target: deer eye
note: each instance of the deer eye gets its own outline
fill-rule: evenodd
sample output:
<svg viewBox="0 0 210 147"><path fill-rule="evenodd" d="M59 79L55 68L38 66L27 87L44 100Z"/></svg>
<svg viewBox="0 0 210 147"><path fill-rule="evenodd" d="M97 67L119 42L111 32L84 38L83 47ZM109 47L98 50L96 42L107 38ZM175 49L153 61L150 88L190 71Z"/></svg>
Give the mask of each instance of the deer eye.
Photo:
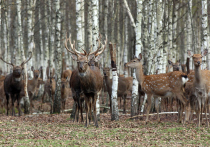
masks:
<svg viewBox="0 0 210 147"><path fill-rule="evenodd" d="M137 62L135 60L132 62Z"/></svg>

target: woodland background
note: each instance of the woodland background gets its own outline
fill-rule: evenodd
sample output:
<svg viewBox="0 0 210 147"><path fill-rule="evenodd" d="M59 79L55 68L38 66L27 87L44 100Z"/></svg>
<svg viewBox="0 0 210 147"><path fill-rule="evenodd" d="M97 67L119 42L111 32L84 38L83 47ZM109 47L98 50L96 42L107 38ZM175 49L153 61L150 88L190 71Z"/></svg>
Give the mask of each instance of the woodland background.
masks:
<svg viewBox="0 0 210 147"><path fill-rule="evenodd" d="M29 79L33 77L30 67L33 66L36 68L43 67L44 73L48 65L52 68L56 69L57 82L58 98L59 98L59 83L62 71L65 69L74 69L76 64L67 52L64 46L65 37L71 35L71 39L76 41L76 49L89 51L92 45L94 51L97 46L96 40L100 32L104 39L106 34L109 42L116 44L117 54L117 67L118 73L127 76L132 74L124 69L124 63L127 63L135 55L137 56L141 52L144 58L144 70L145 74L165 73L168 59L174 62L180 59L183 64L186 62L187 50L191 50L195 53L200 53L203 49L208 49L209 39L209 12L209 0L130 0L126 2L126 0L94 0L90 1L80 0L0 0L0 6L1 10L0 17L0 33L1 55L5 61L12 62L17 65L28 56L29 51L33 51L33 56L27 65L29 75ZM110 67L110 57L108 45L100 61L102 67ZM0 61L0 67L4 74L8 73L12 71L11 67ZM209 69L210 63L209 53L203 60L202 68ZM46 80L46 74L43 74L43 80ZM192 62L190 62L190 68L193 69Z"/></svg>

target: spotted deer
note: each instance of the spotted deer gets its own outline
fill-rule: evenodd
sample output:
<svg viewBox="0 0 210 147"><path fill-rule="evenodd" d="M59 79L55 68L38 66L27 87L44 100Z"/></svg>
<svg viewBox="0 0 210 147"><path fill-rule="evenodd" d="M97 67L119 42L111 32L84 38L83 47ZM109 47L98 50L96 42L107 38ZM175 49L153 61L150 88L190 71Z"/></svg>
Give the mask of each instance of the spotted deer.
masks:
<svg viewBox="0 0 210 147"><path fill-rule="evenodd" d="M20 66L17 66L12 63L6 62L1 56L0 59L7 64L12 65L13 69L13 72L6 76L4 82L4 90L6 97L7 110L7 114L8 116L9 106L8 108L9 102L9 97L11 97L12 103L12 115L15 115L14 107L14 103L17 99L17 104L19 116L20 116L22 111L21 112L20 106L19 104L21 99L20 94L21 90L23 89L24 83L23 74L24 64L26 64L32 57L32 52L28 52L30 53L30 57L26 60L22 62Z"/></svg>
<svg viewBox="0 0 210 147"><path fill-rule="evenodd" d="M194 78L192 83L190 92L189 96L191 107L195 107L193 108L196 113L197 117L197 126L200 127L200 119L202 122L202 112L205 111L206 123L207 126L209 126L209 123L207 117L207 111L209 107L210 90L210 82L209 84L210 76L210 71L208 70L201 70L202 58L202 57L207 55L208 51L207 49L201 54L192 54L192 52L190 51L188 51L188 55L192 57L194 65Z"/></svg>
<svg viewBox="0 0 210 147"><path fill-rule="evenodd" d="M187 81L187 75L179 71L171 72L163 74L153 75L144 75L141 62L142 58L142 54L140 53L138 57L135 58L126 64L128 67L135 68L136 70L136 75L137 79L140 84L142 89L147 95L147 103L148 101L147 109L146 122L148 122L149 110L150 112L151 104L151 97L154 96L155 100L155 106L157 113L158 117L158 121L160 121L159 114L159 108L158 101L158 97L165 98L170 97L173 95L177 97L183 104L185 106L187 102L187 99L184 97L183 88L184 83ZM180 120L182 117L182 115L180 115Z"/></svg>
<svg viewBox="0 0 210 147"><path fill-rule="evenodd" d="M81 89L84 94L86 109L86 122L85 126L88 127L89 123L89 118L88 116L89 114L92 110L93 109L94 114L94 118L95 126L98 127L98 120L96 114L96 101L99 96L100 93L103 86L103 78L98 67L94 66L90 67L88 64L89 61L94 57L96 62L100 54L102 54L106 47L107 41L107 37L104 46L100 41L98 38L98 45L99 45L97 50L92 52L87 53L84 49L84 53L80 52L75 49L75 41L73 45L71 42L71 36L68 38L66 38L65 43L65 47L67 50L67 51L71 53L71 57L75 60L77 61L77 69L78 71L77 76L79 77L78 80L80 81L80 85ZM67 41L69 41L71 49L72 50L69 49L67 45ZM102 44L102 48L101 46L100 48L101 45Z"/></svg>

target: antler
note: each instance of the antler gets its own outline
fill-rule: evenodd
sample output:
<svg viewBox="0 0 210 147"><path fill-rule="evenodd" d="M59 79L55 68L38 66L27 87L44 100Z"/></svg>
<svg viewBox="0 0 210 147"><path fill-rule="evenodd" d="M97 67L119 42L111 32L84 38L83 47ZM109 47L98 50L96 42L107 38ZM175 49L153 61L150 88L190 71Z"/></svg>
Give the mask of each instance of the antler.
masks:
<svg viewBox="0 0 210 147"><path fill-rule="evenodd" d="M12 63L6 62L1 56L0 59L4 62L13 66L15 65Z"/></svg>
<svg viewBox="0 0 210 147"><path fill-rule="evenodd" d="M31 55L27 60L22 62L21 65L22 66L29 61L32 57L32 51L29 52Z"/></svg>
<svg viewBox="0 0 210 147"><path fill-rule="evenodd" d="M100 41L101 37L100 33L99 36L98 40L99 44L97 50L93 52L89 53L89 55L95 54L94 55L96 56L101 55L99 54L103 53L104 49L105 50L107 43L107 37L106 35L106 40L103 42L106 44L103 45ZM100 45L101 43L102 47L100 49Z"/></svg>
<svg viewBox="0 0 210 147"><path fill-rule="evenodd" d="M85 56L87 55L86 51L85 51L82 49L84 52L85 53L80 52L75 49L75 40L73 44L71 42L71 33L68 39L66 34L65 47L67 50L68 51L73 54L77 55L78 57L78 54ZM70 46L73 51L70 50L67 45L67 41L69 41L70 45Z"/></svg>

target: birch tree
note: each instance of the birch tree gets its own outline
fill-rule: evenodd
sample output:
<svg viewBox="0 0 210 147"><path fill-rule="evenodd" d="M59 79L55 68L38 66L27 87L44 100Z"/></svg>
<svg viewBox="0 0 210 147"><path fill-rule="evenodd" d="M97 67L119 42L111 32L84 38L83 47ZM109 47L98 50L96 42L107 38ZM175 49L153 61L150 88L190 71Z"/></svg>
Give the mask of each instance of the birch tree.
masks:
<svg viewBox="0 0 210 147"><path fill-rule="evenodd" d="M20 49L21 53L21 57L24 62L25 60L25 55L23 47L22 30L21 15L21 0L17 0L17 12L18 28L18 48ZM29 107L30 103L28 95L27 86L28 82L27 73L27 68L25 63L24 66L24 89L25 95L24 99L25 109L25 113L29 113Z"/></svg>
<svg viewBox="0 0 210 147"><path fill-rule="evenodd" d="M55 61L56 65L56 73L55 73L57 78L56 83L56 87L55 96L53 112L56 113L60 113L61 105L61 83L60 85L61 81L61 77L62 63L62 58L61 41L61 15L60 4L60 0L55 0L56 12L56 53L55 51L56 55Z"/></svg>
<svg viewBox="0 0 210 147"><path fill-rule="evenodd" d="M93 51L96 51L97 49L97 39L99 32L99 9L98 0L92 0L92 39L93 47ZM100 117L100 108L99 97L100 99L99 95L98 95L96 103L96 112L97 118L99 121Z"/></svg>
<svg viewBox="0 0 210 147"><path fill-rule="evenodd" d="M27 8L28 17L27 21L28 27L28 37L29 51L32 51L34 42L34 28L33 30L34 26L34 11L35 11L34 9L36 4L36 0L27 0L27 6L28 10ZM28 75L29 79L32 79L33 77L33 72L31 70L28 70ZM31 69L30 68L32 65L33 60L31 60L35 58L33 58L28 62L28 66L29 68L27 69Z"/></svg>
<svg viewBox="0 0 210 147"><path fill-rule="evenodd" d="M115 43L113 48L113 44L110 43L109 45L110 51L111 60L112 72L112 92L111 99L112 103L111 108L112 112L111 113L111 120L117 120L115 121L119 120L119 116L118 103L117 98L118 82L118 77L116 63L116 47Z"/></svg>
<svg viewBox="0 0 210 147"><path fill-rule="evenodd" d="M76 17L77 33L77 40L78 50L80 50L84 49L84 39L85 41L84 36L84 0L76 0Z"/></svg>
<svg viewBox="0 0 210 147"><path fill-rule="evenodd" d="M202 52L206 49L208 49L208 41L209 43L208 39L208 35L207 31L208 23L207 6L207 0L202 0L202 17L201 21L202 25L202 37L201 42L202 40L201 45L201 52ZM203 62L201 66L202 69L205 69L207 67L206 60L207 62L206 57L205 55L202 60L203 60ZM210 57L209 53L208 52L208 57ZM208 67L210 66L209 64Z"/></svg>
<svg viewBox="0 0 210 147"><path fill-rule="evenodd" d="M124 0L124 3L127 10L128 14L130 18L132 27L135 29L136 38L135 51L135 56L138 56L141 51L142 46L141 37L141 29L142 13L142 0L137 0L137 14L136 25L133 18L133 17L129 8L126 0ZM135 72L134 70L133 77L133 85L132 90L131 107L131 116L137 115L138 111L137 113L137 103L138 87L138 82L136 78Z"/></svg>

